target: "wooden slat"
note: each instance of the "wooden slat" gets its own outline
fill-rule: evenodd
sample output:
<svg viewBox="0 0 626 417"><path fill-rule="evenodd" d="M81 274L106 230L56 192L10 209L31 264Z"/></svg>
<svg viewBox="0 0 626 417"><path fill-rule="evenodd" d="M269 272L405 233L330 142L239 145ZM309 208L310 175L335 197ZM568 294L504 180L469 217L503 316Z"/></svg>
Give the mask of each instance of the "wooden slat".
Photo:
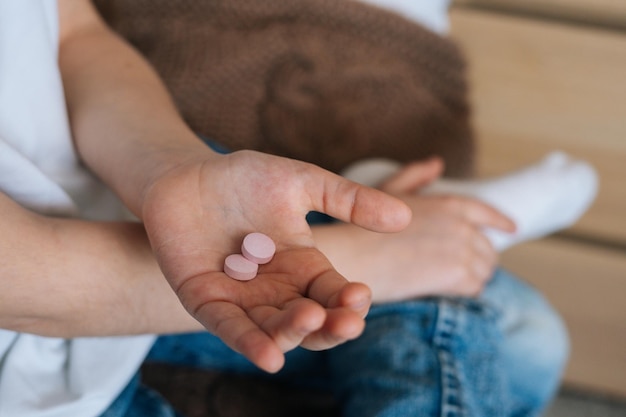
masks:
<svg viewBox="0 0 626 417"><path fill-rule="evenodd" d="M456 0L455 4L466 6L472 6L510 12L517 12L528 13L550 17L554 19L564 19L603 25L621 28L626 28L626 2L623 0L596 0L594 1L584 0L471 0Z"/></svg>
<svg viewBox="0 0 626 417"><path fill-rule="evenodd" d="M626 255L621 253L556 239L545 239L540 241L524 244L514 248L504 254L502 261L505 267L524 278L540 289L563 316L569 330L572 346L570 362L565 375L565 383L590 390L626 397Z"/></svg>
<svg viewBox="0 0 626 417"><path fill-rule="evenodd" d="M452 34L465 51L469 61L475 123L480 141L479 168L483 175L497 174L534 162L551 150L560 149L593 163L600 175L601 189L595 205L573 230L593 237L625 243L626 236L626 35L616 32L560 25L465 9L452 11Z"/></svg>

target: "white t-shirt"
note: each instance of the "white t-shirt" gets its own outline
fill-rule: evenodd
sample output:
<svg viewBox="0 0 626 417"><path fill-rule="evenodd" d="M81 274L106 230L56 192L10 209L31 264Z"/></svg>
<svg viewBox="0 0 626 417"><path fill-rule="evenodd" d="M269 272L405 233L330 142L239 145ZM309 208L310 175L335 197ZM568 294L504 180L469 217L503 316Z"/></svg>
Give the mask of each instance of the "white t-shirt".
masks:
<svg viewBox="0 0 626 417"><path fill-rule="evenodd" d="M61 79L57 64L58 26L56 0L1 0L0 5L0 190L24 206L41 213L105 220L124 218L127 214L120 201L87 171L79 162L72 145ZM133 376L154 341L154 336L107 338L85 338L69 340L43 337L0 330L0 417L79 417L98 416L106 409Z"/></svg>
<svg viewBox="0 0 626 417"><path fill-rule="evenodd" d="M418 23L435 32L442 34L448 31L449 26L448 15L448 11L450 0L356 0L375 6L392 11Z"/></svg>

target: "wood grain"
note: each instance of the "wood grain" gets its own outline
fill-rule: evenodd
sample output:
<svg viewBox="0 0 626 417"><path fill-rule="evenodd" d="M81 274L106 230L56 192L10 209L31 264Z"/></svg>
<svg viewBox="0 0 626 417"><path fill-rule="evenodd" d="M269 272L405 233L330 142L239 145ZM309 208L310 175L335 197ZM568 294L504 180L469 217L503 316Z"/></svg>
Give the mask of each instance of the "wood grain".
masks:
<svg viewBox="0 0 626 417"><path fill-rule="evenodd" d="M626 397L626 255L617 251L605 250L586 245L559 239L545 239L518 246L505 253L502 260L505 267L527 280L541 290L563 316L569 330L572 347L571 356L564 383L591 390Z"/></svg>
<svg viewBox="0 0 626 417"><path fill-rule="evenodd" d="M597 0L593 1L585 0L526 0L522 1L516 0L457 0L453 3L458 5L491 9L512 12L521 12L558 19L565 19L594 24L611 26L617 28L626 28L626 2L622 0Z"/></svg>
<svg viewBox="0 0 626 417"><path fill-rule="evenodd" d="M574 227L573 231L616 242L626 243L626 112L626 34L554 24L511 16L460 9L452 11L452 34L465 51L469 62L475 123L480 141L479 170L482 175L498 174L536 161L551 150L562 150L591 162L599 172L601 183L600 193L591 211Z"/></svg>

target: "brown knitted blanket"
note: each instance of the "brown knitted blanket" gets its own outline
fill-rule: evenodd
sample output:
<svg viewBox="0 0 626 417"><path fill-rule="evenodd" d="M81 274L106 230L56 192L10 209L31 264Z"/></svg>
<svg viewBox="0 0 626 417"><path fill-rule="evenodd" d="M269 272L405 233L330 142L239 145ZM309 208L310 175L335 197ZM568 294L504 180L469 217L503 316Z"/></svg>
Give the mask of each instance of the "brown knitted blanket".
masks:
<svg viewBox="0 0 626 417"><path fill-rule="evenodd" d="M253 149L308 161L336 171L357 160L369 157L386 157L401 161L415 160L435 154L442 156L447 164L447 176L463 176L471 173L473 148L464 64L458 49L452 42L394 14L351 0L100 0L95 2L109 24L138 48L156 68L170 90L184 118L195 131L234 149Z"/></svg>

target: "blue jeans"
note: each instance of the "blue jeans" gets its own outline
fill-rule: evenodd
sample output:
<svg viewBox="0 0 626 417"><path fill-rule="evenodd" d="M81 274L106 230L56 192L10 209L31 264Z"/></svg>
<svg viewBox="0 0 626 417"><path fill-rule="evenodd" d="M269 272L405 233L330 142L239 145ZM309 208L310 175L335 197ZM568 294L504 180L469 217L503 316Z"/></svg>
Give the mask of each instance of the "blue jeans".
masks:
<svg viewBox="0 0 626 417"><path fill-rule="evenodd" d="M298 349L288 353L285 368L276 377L302 384L319 384L332 390L347 417L375 417L440 416L450 417L539 416L556 391L568 352L568 340L563 324L544 298L529 286L502 270L498 270L479 299L431 298L374 306L368 316L366 329L360 338L325 352L314 352ZM233 352L214 336L204 333L183 335L161 336L145 360L258 375L262 374L243 357ZM169 417L178 416L162 397L141 384L137 376L102 417Z"/></svg>
<svg viewBox="0 0 626 417"><path fill-rule="evenodd" d="M330 388L341 405L344 417L495 417L528 417L540 415L556 391L569 351L567 334L560 318L538 292L504 270L497 270L479 299L429 298L375 306L370 311L364 333L360 338L324 352L315 352L299 349L289 352L284 369L274 377L287 380L292 384ZM146 360L179 365L249 374L258 376L263 374L242 356L232 351L217 338L206 333L159 337ZM180 417L162 397L142 384L138 374L101 417ZM331 221L327 215L311 212L306 219L313 225ZM226 149L211 141L203 140L217 152L228 153Z"/></svg>

